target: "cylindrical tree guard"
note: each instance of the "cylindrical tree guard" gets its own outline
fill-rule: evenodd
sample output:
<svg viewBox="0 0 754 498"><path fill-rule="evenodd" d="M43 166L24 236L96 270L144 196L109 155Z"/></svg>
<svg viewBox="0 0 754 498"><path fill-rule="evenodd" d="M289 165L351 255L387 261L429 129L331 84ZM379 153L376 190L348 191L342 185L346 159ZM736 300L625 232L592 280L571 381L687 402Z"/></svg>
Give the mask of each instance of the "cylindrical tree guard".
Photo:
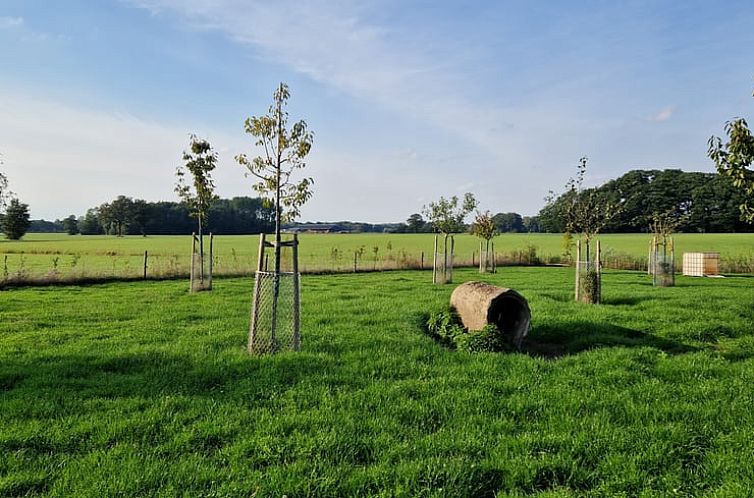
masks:
<svg viewBox="0 0 754 498"><path fill-rule="evenodd" d="M672 237L654 237L652 240L652 256L651 260L653 264L652 269L653 285L663 287L674 287L675 281L674 246Z"/></svg>
<svg viewBox="0 0 754 498"><path fill-rule="evenodd" d="M526 299L513 289L503 288L480 282L471 281L458 286L451 295L451 305L457 312L465 328L471 331L480 330L489 324L494 325L518 347L528 332L531 320L531 313Z"/></svg>

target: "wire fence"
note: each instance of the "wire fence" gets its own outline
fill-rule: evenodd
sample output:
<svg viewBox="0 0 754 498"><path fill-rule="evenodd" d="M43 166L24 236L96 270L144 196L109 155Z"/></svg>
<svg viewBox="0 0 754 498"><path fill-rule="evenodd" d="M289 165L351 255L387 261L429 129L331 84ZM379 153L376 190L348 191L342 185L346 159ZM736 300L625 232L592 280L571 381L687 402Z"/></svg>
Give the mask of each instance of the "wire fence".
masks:
<svg viewBox="0 0 754 498"><path fill-rule="evenodd" d="M98 255L76 254L48 254L16 253L0 254L0 286L27 285L42 285L46 284L129 280L162 280L190 278L191 255L144 253ZM429 252L398 250L376 256L370 252L353 252L339 251L328 256L316 255L301 255L299 267L301 273L306 274L363 272L394 270L433 270L433 253ZM541 254L536 247L526 247L518 250L494 252L495 267L513 266L574 265L562 255ZM232 253L221 255L215 254L212 259L212 277L237 277L254 275L257 268L256 257ZM648 271L648 261L646 256L641 257L605 248L602 254L602 267L610 269ZM720 255L719 268L720 273L754 274L754 253L731 256ZM480 252L475 251L466 254L456 253L453 259L453 268L479 267ZM674 272L681 273L681 258L675 258ZM284 265L282 269L286 271L291 269Z"/></svg>
<svg viewBox="0 0 754 498"><path fill-rule="evenodd" d="M251 323L248 348L249 352L255 354L273 354L285 351L300 351L300 314L299 305L300 301L299 290L297 283L298 275L292 272L277 273L273 272L257 271L255 277Z"/></svg>

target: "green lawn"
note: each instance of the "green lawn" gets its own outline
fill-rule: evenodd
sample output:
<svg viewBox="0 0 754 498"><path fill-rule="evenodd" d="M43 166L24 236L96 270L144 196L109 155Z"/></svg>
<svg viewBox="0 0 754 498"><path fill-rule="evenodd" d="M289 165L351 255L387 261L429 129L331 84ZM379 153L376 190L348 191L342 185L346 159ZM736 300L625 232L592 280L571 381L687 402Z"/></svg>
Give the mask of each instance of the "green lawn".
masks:
<svg viewBox="0 0 754 498"><path fill-rule="evenodd" d="M155 278L188 273L191 240L189 236L132 236L120 238L107 236L71 236L63 234L29 234L21 241L0 240L0 280L28 277L59 279L83 277L137 277L143 274L144 252L149 252L148 275ZM430 267L433 249L433 234L301 234L300 264L303 271L349 271L353 269L354 252L361 251L357 258L357 268L363 269L419 268L423 254L425 267ZM754 234L677 234L676 239L677 262L680 266L682 252L720 252L723 271L729 273L754 273ZM526 262L532 253L542 262L558 262L563 251L561 234L504 234L495 238L496 252L506 261L515 263ZM221 275L249 274L256 266L258 236L218 236L215 240L215 271ZM609 234L601 236L604 258L608 266L640 268L646 261L650 236L646 234ZM456 263L469 265L478 259L479 239L463 233L456 237Z"/></svg>
<svg viewBox="0 0 754 498"><path fill-rule="evenodd" d="M676 288L654 288L642 273L607 271L603 278L604 305L590 306L572 302L572 270L563 268L505 268L484 280L519 290L530 301L534 326L523 353L473 355L445 350L422 332L420 315L445 308L453 286L432 286L428 271L303 277L303 352L251 358L245 354L252 279L217 279L214 292L189 295L184 282L112 283L107 285L11 289L0 292L0 496L495 496L523 496L542 492L544 496L748 496L754 479L754 289L752 277L716 279L679 278ZM456 272L458 282L480 277L469 269Z"/></svg>

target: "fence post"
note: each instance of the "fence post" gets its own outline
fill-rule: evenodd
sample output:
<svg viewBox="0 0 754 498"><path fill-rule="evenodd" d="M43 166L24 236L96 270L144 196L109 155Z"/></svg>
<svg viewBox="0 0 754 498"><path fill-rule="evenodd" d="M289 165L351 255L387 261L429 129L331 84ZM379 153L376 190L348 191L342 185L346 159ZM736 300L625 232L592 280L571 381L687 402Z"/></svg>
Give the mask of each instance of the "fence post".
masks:
<svg viewBox="0 0 754 498"><path fill-rule="evenodd" d="M146 280L147 278L148 258L148 251L145 250L144 255L143 274L143 279Z"/></svg>
<svg viewBox="0 0 754 498"><path fill-rule="evenodd" d="M576 244L576 262L575 277L576 275L575 282L575 300L579 300L580 295L580 291L579 287L580 283L580 271L581 249L581 239L577 239Z"/></svg>
<svg viewBox="0 0 754 498"><path fill-rule="evenodd" d="M421 255L420 259L421 263L420 269L424 270L424 251L421 251Z"/></svg>
<svg viewBox="0 0 754 498"><path fill-rule="evenodd" d="M209 259L208 268L209 266L208 285L209 289L212 289L212 284L214 267L213 256L214 256L213 251L213 234L214 233L210 232L209 237Z"/></svg>
<svg viewBox="0 0 754 498"><path fill-rule="evenodd" d="M293 347L294 351L300 351L301 338L300 329L300 280L298 260L298 234L294 232L293 237L292 255L293 259L292 265L293 277L293 329L294 327L293 336Z"/></svg>
<svg viewBox="0 0 754 498"><path fill-rule="evenodd" d="M357 271L357 251L354 251L353 268L353 272L356 273Z"/></svg>
<svg viewBox="0 0 754 498"><path fill-rule="evenodd" d="M191 253L190 272L190 292L194 292L194 282L195 262L196 241L197 243L195 232L192 232L192 249Z"/></svg>
<svg viewBox="0 0 754 498"><path fill-rule="evenodd" d="M255 274L255 278L252 299L252 307L250 329L249 338L247 346L247 353L254 353L256 344L257 330L259 312L261 284L260 280L261 276L258 274L262 271L265 258L265 239L266 237L264 233L260 233L260 238L257 262L257 270Z"/></svg>
<svg viewBox="0 0 754 498"><path fill-rule="evenodd" d="M437 284L437 259L438 241L438 237L439 236L435 235L434 240L434 246L433 267L433 284Z"/></svg>

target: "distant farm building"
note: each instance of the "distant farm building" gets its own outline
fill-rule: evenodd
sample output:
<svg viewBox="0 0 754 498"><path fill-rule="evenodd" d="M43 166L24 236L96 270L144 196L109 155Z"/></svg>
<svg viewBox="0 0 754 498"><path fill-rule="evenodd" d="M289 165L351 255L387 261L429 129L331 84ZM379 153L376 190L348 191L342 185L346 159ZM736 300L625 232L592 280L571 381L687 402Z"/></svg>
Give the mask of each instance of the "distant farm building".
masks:
<svg viewBox="0 0 754 498"><path fill-rule="evenodd" d="M287 231L291 233L346 233L351 231L347 230L342 227L338 225L330 224L307 224L305 225L298 225L287 228L286 232Z"/></svg>

